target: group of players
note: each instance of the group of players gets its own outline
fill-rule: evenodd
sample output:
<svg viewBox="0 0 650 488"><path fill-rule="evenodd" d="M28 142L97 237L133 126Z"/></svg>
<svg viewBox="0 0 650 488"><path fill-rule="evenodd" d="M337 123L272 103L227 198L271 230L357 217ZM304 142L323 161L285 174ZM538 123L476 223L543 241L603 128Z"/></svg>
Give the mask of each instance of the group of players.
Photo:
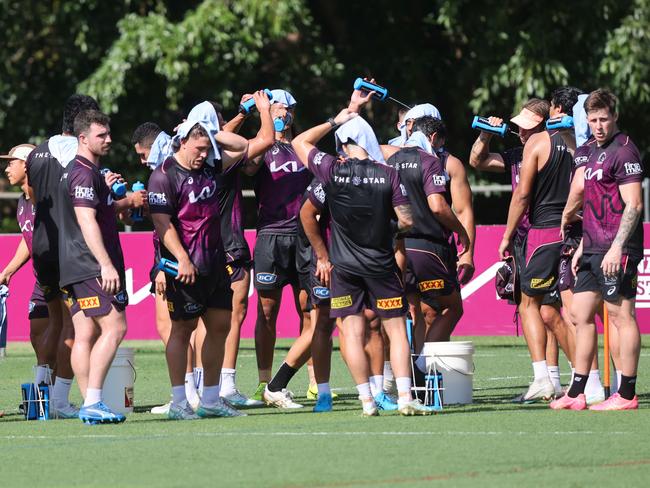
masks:
<svg viewBox="0 0 650 488"><path fill-rule="evenodd" d="M141 161L153 169L146 188L120 197L115 190L123 176L99 168L111 145L110 121L90 96L72 95L64 107L63 132L37 147L18 145L6 156L9 181L23 189L17 213L24 239L0 278L5 283L31 256L37 280L30 306L32 340L38 360L36 383L51 381L49 365L55 365L51 410L60 418L78 417L87 423L117 423L125 420L102 402L102 384L126 329L125 271L116 218L129 222L133 211L149 214L155 228L152 291L156 299L156 324L164 345L172 388L172 402L153 410L176 420L244 415L238 408L267 404L282 408L299 408L287 386L304 363L312 362L309 394L316 398L315 412L330 412L334 396L329 385L333 330L339 324L342 354L357 387L364 416L375 416L379 410L397 410L403 415L429 415L436 410L413 397L412 386L422 382L426 365L422 354L411 364L411 348L407 338L405 316L408 311L414 321L413 348L418 354L426 341L448 341L462 313L460 286L472 279L475 234L471 192L462 161L445 151L446 128L436 107L426 103L399 114L400 137L380 146L371 127L359 114L375 93L355 90L347 106L332 118L294 137L296 99L286 90L273 90L270 98L263 90L242 97L242 105L252 99L259 115L259 131L250 141L236 134L252 112L245 108L226 124L218 104L206 101L194 107L170 137L151 121L136 128L132 141ZM577 149L573 131L544 131L545 118L572 113L579 91L563 87L554 92L550 102L532 99L512 122L518 125L522 146L501 154L489 152L490 132L482 132L472 148L470 165L485 170L512 172L514 191L500 255L514 254L520 268L520 311L536 379L519 401L556 398L551 408L586 409L584 390L595 356L595 315L604 299L613 329L617 330L615 364L621 371L619 392L592 409L636 409L635 383L640 337L634 317L636 266L642 254L641 195L642 164L636 147L616 127L616 99L608 90L595 90L583 103L593 136ZM259 386L252 399L238 392L235 379L236 360L251 278L259 295L255 336ZM275 327L283 286L292 285L301 332L276 373L272 374ZM254 175L257 206L257 239L252 258L244 237L241 174ZM556 339L575 368L570 389L564 395L559 384ZM323 153L315 145L334 128L338 155ZM85 402L78 410L67 400L74 372ZM554 294L560 286L565 317Z"/></svg>

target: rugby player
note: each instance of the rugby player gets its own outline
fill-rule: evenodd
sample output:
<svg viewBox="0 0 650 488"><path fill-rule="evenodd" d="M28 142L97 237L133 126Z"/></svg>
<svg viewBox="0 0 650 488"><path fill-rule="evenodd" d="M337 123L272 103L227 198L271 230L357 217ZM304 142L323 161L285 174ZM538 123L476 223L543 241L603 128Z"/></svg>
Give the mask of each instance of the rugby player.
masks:
<svg viewBox="0 0 650 488"><path fill-rule="evenodd" d="M111 137L108 116L96 110L86 110L78 114L74 121L74 131L78 139L77 154L62 175L58 198L60 202L58 220L60 230L59 239L60 285L66 291L75 330L75 339L71 360L84 401L78 416L87 424L124 422L125 416L111 411L102 401L102 386L115 354L126 332L125 309L129 301L125 286L124 262L118 234L116 215L134 206L135 197L131 196L117 201L113 199L109 185L119 177L114 173L108 183L100 172L100 158L108 153L111 143Z"/></svg>
<svg viewBox="0 0 650 488"><path fill-rule="evenodd" d="M145 122L136 128L131 139L135 151L139 158L141 163L152 170L164 162L171 150L171 137L167 134L156 124L152 122ZM156 326L159 335L165 347L171 331L171 324L165 292L166 288L166 280L164 272L160 270L158 266L160 259L160 243L157 233L153 231L154 262L150 272L151 286L150 292L154 295ZM185 377L185 387L187 400L193 408L197 408L200 401L194 370L194 341L192 340L188 349L188 358ZM153 407L151 413L165 415L169 412L170 401L164 405Z"/></svg>
<svg viewBox="0 0 650 488"><path fill-rule="evenodd" d="M271 379L274 348L276 335L276 322L284 286L288 284L292 286L296 308L300 321L301 335L309 336L309 340L298 339L296 346L308 351L311 338L311 328L307 295L299 286L299 259L297 247L297 220L302 196L311 179L311 175L299 162L292 145L296 100L288 91L276 89L272 91L273 95L270 112L273 120L275 141L272 147L258 158L250 159L244 168L245 173L255 177L255 191L258 209L257 228L257 238L254 251L254 286L258 293L258 301L255 337L259 384L253 398L284 408L293 404L290 393L284 386L298 370L285 363L280 367L278 380L268 389L267 384Z"/></svg>
<svg viewBox="0 0 650 488"><path fill-rule="evenodd" d="M75 93L67 99L64 105L62 121L62 133L51 137L36 147L30 154L26 162L26 173L29 187L30 197L36 210L33 221L32 252L32 261L38 285L42 291L48 308L50 334L58 341L58 347L56 364L58 381L64 392L66 406L61 406L56 413L60 418L77 418L78 410L67 401L74 374L71 364L71 355L74 339L74 329L68 308L63 299L60 288L59 243L59 206L68 202L69 196L60 196L59 188L64 169L73 159L77 152L77 139L73 134L75 118L81 111L100 108L92 97ZM37 379L39 383L47 374L44 367L37 369Z"/></svg>
<svg viewBox="0 0 650 488"><path fill-rule="evenodd" d="M221 159L221 169L225 171L245 156L248 145L245 139L235 134L222 131L211 133L213 127L187 120L179 129L174 155L154 170L149 182L149 202L152 219L161 242L161 255L178 263L177 277L167 276L166 293L172 327L166 350L166 354L172 387L172 402L168 414L169 419L187 420L202 417L243 415L225 403L220 396L220 372L223 361L225 343L231 323L232 293L225 266L225 254L222 241L215 159ZM204 370L204 387L200 405L195 413L187 401L184 384L184 377L187 361L187 350L192 332L196 327L201 316L207 330L201 353Z"/></svg>
<svg viewBox="0 0 650 488"><path fill-rule="evenodd" d="M589 125L595 141L588 150L584 173L583 232L581 242L572 259L572 267L576 277L571 315L577 330L575 372L571 387L565 396L551 403L553 409L583 410L587 407L584 392L592 359L596 351L595 316L601 299L605 301L610 323L619 331L619 363L622 373L618 391L602 403L590 406L590 410L623 410L639 408L635 389L640 347L640 336L635 314L637 267L643 256L643 226L640 218L643 207L642 194L643 164L638 150L629 137L618 129L617 97L607 89L598 89L591 93L584 103ZM568 212L568 220L575 216Z"/></svg>
<svg viewBox="0 0 650 488"><path fill-rule="evenodd" d="M342 317L342 330L345 340L345 360L356 384L365 417L377 415L378 411L369 386L369 365L364 349L366 321L363 311L367 307L375 311L379 316L390 339L392 368L395 373L399 396L398 401L400 413L404 415L429 414L433 412L411 397L410 352L405 330L403 286L394 256L391 220L393 212L398 216L398 230L407 230L412 224L411 210L406 194L394 169L384 164L378 164L370 159L369 150L375 161L383 159L374 135L368 124L349 108L343 110L335 117L304 132L294 140L294 146L300 159L326 187L332 228L332 242L330 256L333 266L330 289L331 317ZM346 156L342 163L335 157L319 151L314 145L334 128L348 122L337 131L337 145Z"/></svg>

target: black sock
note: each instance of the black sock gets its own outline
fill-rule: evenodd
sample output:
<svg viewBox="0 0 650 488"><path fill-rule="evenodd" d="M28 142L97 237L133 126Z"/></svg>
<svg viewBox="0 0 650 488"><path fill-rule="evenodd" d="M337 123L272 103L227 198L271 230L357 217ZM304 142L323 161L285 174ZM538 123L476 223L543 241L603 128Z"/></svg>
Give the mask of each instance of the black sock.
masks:
<svg viewBox="0 0 650 488"><path fill-rule="evenodd" d="M619 395L623 398L627 400L631 400L635 397L636 376L629 376L621 375L621 380L618 391Z"/></svg>
<svg viewBox="0 0 650 488"><path fill-rule="evenodd" d="M286 387L292 378L298 370L289 366L284 361L278 371L268 384L267 386L270 392L275 392L280 391Z"/></svg>
<svg viewBox="0 0 650 488"><path fill-rule="evenodd" d="M583 394L584 392L587 381L589 374L582 375L575 372L570 388L567 395L571 398L576 398L579 394Z"/></svg>

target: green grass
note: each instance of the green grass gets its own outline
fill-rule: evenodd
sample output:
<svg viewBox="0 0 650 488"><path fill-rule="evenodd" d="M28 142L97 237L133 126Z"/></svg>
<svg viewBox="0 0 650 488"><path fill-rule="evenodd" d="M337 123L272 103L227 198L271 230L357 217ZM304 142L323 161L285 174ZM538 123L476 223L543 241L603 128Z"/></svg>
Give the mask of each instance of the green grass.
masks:
<svg viewBox="0 0 650 488"><path fill-rule="evenodd" d="M476 338L475 404L464 407L450 407L437 416L404 418L390 414L368 419L359 417L360 410L350 376L335 351L332 386L340 388L341 398L332 414L311 414L312 402L305 401L309 408L285 414L270 408L248 410L249 417L174 423L145 412L152 406L166 402L170 395L162 347L156 342L136 342L137 381L135 391L137 410L123 425L87 427L79 421L25 421L18 415L19 383L30 377L33 355L27 345L10 344L9 356L0 363L0 408L6 411L0 422L0 486L186 486L263 487L460 486L583 486L590 485L645 486L650 478L650 391L648 359L650 352L647 340L642 353L638 389L642 406L638 412L552 412L547 405L516 406L505 402L527 387L531 367L523 338ZM257 385L253 341L243 341L237 382L242 390L250 394ZM300 398L307 386L306 373L300 372L290 385ZM288 341L281 341L276 352L276 363L282 360ZM569 368L563 363L564 382Z"/></svg>

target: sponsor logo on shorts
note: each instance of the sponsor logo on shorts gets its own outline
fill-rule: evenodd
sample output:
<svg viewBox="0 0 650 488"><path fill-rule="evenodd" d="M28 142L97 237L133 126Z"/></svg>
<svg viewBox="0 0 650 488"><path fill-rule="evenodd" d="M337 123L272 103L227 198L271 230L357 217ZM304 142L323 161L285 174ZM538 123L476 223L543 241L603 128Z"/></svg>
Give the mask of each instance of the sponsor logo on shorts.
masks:
<svg viewBox="0 0 650 488"><path fill-rule="evenodd" d="M402 308L403 304L402 297L395 297L393 298L381 299L377 299L376 305L378 309L385 310L389 310L398 309Z"/></svg>
<svg viewBox="0 0 650 488"><path fill-rule="evenodd" d="M82 310L91 309L100 307L100 303L99 298L98 296L92 296L94 297L79 298L78 297L77 302Z"/></svg>
<svg viewBox="0 0 650 488"><path fill-rule="evenodd" d="M418 287L421 292L425 292L431 290L439 290L443 289L445 284L443 279L437 279L435 280L429 280L418 283Z"/></svg>
<svg viewBox="0 0 650 488"><path fill-rule="evenodd" d="M612 286L606 291L607 296L612 296L614 294L616 290L616 286Z"/></svg>
<svg viewBox="0 0 650 488"><path fill-rule="evenodd" d="M555 281L555 277L550 277L548 278L532 278L530 287L533 289L539 289L546 288L552 286Z"/></svg>
<svg viewBox="0 0 650 488"><path fill-rule="evenodd" d="M175 310L175 308L173 302L169 301L167 301L167 305L168 311L173 313Z"/></svg>
<svg viewBox="0 0 650 488"><path fill-rule="evenodd" d="M331 302L330 305L331 309L339 309L351 306L352 304L352 299L351 295L345 295L347 296L343 296L331 298Z"/></svg>
<svg viewBox="0 0 650 488"><path fill-rule="evenodd" d="M76 199L94 200L94 188L92 187L75 186L75 189L74 194Z"/></svg>
<svg viewBox="0 0 650 488"><path fill-rule="evenodd" d="M116 296L115 294L115 299L118 303L122 304L126 303L128 296L126 292L124 291L120 291Z"/></svg>
<svg viewBox="0 0 650 488"><path fill-rule="evenodd" d="M199 311L203 309L203 306L199 304L195 303L185 303L184 308L185 312L190 313L194 313Z"/></svg>
<svg viewBox="0 0 650 488"><path fill-rule="evenodd" d="M166 205L167 203L166 193L159 193L149 192L148 194L149 204L152 205Z"/></svg>
<svg viewBox="0 0 650 488"><path fill-rule="evenodd" d="M35 302L31 301L30 300L28 307L29 314L30 312L31 314L34 310L36 306Z"/></svg>
<svg viewBox="0 0 650 488"><path fill-rule="evenodd" d="M234 271L231 265L226 265L226 271L228 272L229 276L232 276L234 272Z"/></svg>
<svg viewBox="0 0 650 488"><path fill-rule="evenodd" d="M256 280L258 283L267 284L272 284L276 282L277 280L277 275L272 273L256 273Z"/></svg>
<svg viewBox="0 0 650 488"><path fill-rule="evenodd" d="M313 288L313 292L315 297L322 299L326 299L330 298L330 292L329 288L325 287L318 286Z"/></svg>

